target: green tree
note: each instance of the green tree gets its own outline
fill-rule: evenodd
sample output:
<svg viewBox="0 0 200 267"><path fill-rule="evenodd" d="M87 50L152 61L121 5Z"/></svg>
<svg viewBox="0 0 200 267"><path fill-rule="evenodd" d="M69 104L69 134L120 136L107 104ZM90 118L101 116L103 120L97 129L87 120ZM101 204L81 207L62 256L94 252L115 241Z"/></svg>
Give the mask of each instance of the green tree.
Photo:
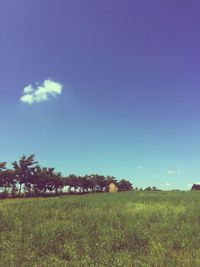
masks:
<svg viewBox="0 0 200 267"><path fill-rule="evenodd" d="M90 180L90 176L86 175L81 177L80 175L78 178L78 184L80 188L81 191L84 192L88 192L88 190L91 186Z"/></svg>
<svg viewBox="0 0 200 267"><path fill-rule="evenodd" d="M69 187L69 191L71 192L71 188L74 188L74 191L76 191L79 185L78 177L76 175L72 174L71 174L65 178L65 185Z"/></svg>
<svg viewBox="0 0 200 267"><path fill-rule="evenodd" d="M94 174L90 174L92 175L86 175L88 178L88 187L90 190L90 191L94 192L95 190L96 183L96 179Z"/></svg>
<svg viewBox="0 0 200 267"><path fill-rule="evenodd" d="M28 157L24 156L24 155L20 158L19 162L15 161L12 164L15 171L15 176L16 180L19 185L19 196L21 195L22 185L24 185L25 189L27 189L29 192L31 189L31 183L32 177L34 174L34 165L38 163L34 160L35 155L33 154Z"/></svg>
<svg viewBox="0 0 200 267"><path fill-rule="evenodd" d="M193 184L191 190L200 190L200 184Z"/></svg>
<svg viewBox="0 0 200 267"><path fill-rule="evenodd" d="M1 162L0 165L0 189L1 187L3 191L4 190L5 184L5 176L6 162Z"/></svg>
<svg viewBox="0 0 200 267"><path fill-rule="evenodd" d="M51 191L55 191L55 193L56 195L60 193L59 192L64 186L64 181L60 172L56 172L53 170L51 174L51 183L49 189Z"/></svg>
<svg viewBox="0 0 200 267"><path fill-rule="evenodd" d="M46 193L46 191L55 191L56 194L58 194L59 189L61 189L64 185L64 181L62 177L61 173L56 173L54 170L54 168L49 168L45 167L41 168L39 165L34 168L33 176L32 174L31 184L33 185L33 189L35 194L44 193Z"/></svg>
<svg viewBox="0 0 200 267"><path fill-rule="evenodd" d="M6 169L6 162L1 162L0 165L0 172L1 172Z"/></svg>
<svg viewBox="0 0 200 267"><path fill-rule="evenodd" d="M118 184L118 190L121 191L128 191L133 189L132 184L128 181L124 179L121 179Z"/></svg>
<svg viewBox="0 0 200 267"><path fill-rule="evenodd" d="M10 190L13 197L15 196L16 188L16 182L14 172L14 170L6 169L6 162L2 162L4 163L0 163L0 189L1 187L4 193L5 194L9 194Z"/></svg>
<svg viewBox="0 0 200 267"><path fill-rule="evenodd" d="M106 187L106 180L105 176L97 174L91 174L89 177L90 182L89 185L91 189L92 187L92 191L100 191L102 192L104 187L105 189Z"/></svg>
<svg viewBox="0 0 200 267"><path fill-rule="evenodd" d="M152 189L149 185L148 187L143 190L145 191L152 191Z"/></svg>

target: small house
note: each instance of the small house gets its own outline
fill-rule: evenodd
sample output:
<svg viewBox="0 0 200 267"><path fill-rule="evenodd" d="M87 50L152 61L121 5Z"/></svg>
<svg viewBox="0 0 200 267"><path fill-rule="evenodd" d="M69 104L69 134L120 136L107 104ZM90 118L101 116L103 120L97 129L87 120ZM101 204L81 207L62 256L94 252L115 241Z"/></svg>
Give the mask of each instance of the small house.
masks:
<svg viewBox="0 0 200 267"><path fill-rule="evenodd" d="M109 186L109 192L118 192L118 188L114 183L110 183L112 184L109 184L108 188Z"/></svg>

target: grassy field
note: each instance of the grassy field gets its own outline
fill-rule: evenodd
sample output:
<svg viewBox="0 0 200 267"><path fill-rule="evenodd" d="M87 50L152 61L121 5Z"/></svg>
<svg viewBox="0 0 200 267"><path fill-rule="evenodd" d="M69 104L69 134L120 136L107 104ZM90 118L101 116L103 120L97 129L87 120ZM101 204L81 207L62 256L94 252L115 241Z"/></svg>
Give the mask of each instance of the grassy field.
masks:
<svg viewBox="0 0 200 267"><path fill-rule="evenodd" d="M181 267L188 266L195 267L200 266L200 192L125 192L123 193L113 193L93 194L78 196L67 196L52 198L45 198L5 200L0 200L0 266L8 267L17 266L23 267L40 266L129 266L146 266L159 267L164 266Z"/></svg>

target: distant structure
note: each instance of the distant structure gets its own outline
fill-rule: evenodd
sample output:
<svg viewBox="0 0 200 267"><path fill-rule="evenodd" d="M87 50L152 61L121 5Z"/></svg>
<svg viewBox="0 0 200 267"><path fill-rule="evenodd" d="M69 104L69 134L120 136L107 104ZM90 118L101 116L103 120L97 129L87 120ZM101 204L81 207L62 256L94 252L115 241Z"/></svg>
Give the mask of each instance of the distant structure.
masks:
<svg viewBox="0 0 200 267"><path fill-rule="evenodd" d="M110 183L112 184L109 184L108 188L109 186L109 192L118 192L118 188L114 183Z"/></svg>

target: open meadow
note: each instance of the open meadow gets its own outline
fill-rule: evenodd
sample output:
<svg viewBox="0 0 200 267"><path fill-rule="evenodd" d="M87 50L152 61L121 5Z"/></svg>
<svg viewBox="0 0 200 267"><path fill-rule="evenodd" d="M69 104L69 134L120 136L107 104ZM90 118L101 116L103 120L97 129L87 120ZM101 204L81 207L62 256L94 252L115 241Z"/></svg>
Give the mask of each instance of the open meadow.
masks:
<svg viewBox="0 0 200 267"><path fill-rule="evenodd" d="M179 266L183 267L190 266L200 266L200 192L122 192L120 193L97 193L78 196L69 196L46 198L7 199L0 201L0 266L8 267L54 266L147 266L157 267L165 266Z"/></svg>

